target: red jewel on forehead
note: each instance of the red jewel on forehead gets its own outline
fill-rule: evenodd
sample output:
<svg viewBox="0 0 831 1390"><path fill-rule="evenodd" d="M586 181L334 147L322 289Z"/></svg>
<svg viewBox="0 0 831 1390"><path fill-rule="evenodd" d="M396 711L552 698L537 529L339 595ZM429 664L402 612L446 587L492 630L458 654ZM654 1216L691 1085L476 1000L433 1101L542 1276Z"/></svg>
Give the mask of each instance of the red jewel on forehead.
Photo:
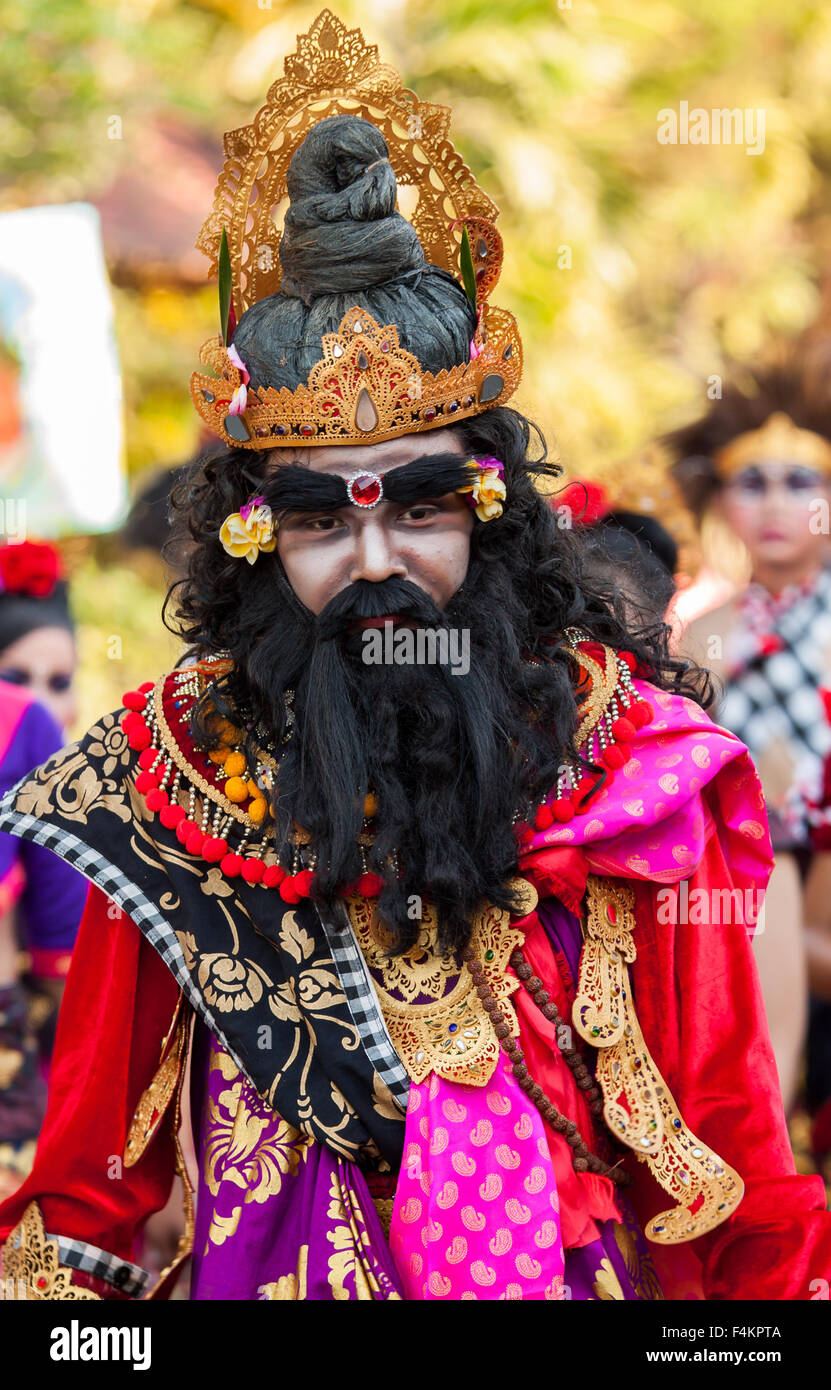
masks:
<svg viewBox="0 0 831 1390"><path fill-rule="evenodd" d="M383 487L382 478L374 472L365 471L352 474L346 481L347 493L351 502L358 507L371 508L377 505L383 496Z"/></svg>

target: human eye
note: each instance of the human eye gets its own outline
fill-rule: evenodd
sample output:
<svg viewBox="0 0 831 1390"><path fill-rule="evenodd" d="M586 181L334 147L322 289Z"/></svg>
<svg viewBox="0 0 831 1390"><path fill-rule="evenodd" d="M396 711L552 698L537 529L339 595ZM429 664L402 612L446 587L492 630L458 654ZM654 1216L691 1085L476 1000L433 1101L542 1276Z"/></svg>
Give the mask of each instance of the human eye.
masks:
<svg viewBox="0 0 831 1390"><path fill-rule="evenodd" d="M402 512L399 519L406 521L412 521L417 522L430 520L439 514L439 508L434 502L419 502L413 504Z"/></svg>
<svg viewBox="0 0 831 1390"><path fill-rule="evenodd" d="M809 469L801 468L793 470L786 474L785 481L787 489L792 492L802 492L816 489L821 486L821 480L818 474Z"/></svg>
<svg viewBox="0 0 831 1390"><path fill-rule="evenodd" d="M322 515L305 518L301 524L301 528L305 531L317 534L325 534L333 532L343 524L337 517L330 515Z"/></svg>
<svg viewBox="0 0 831 1390"><path fill-rule="evenodd" d="M737 491L750 495L762 495L766 490L766 480L759 469L752 468L738 475L734 481L734 486Z"/></svg>

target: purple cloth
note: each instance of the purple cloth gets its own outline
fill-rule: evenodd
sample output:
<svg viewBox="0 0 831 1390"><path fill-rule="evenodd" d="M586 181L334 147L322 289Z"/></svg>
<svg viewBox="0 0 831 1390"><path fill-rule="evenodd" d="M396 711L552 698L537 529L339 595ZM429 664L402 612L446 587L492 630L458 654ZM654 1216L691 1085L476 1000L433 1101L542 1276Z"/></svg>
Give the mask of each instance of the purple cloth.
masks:
<svg viewBox="0 0 831 1390"><path fill-rule="evenodd" d="M27 878L20 902L23 946L44 951L72 952L87 892L87 881L70 865L43 846L0 831L0 883L11 873L16 863L21 863ZM7 742L0 764L0 796L34 768L44 762L66 743L61 729L45 708L33 700L20 714L20 694L16 689L13 698L7 695L10 688L0 681L0 719Z"/></svg>
<svg viewBox="0 0 831 1390"><path fill-rule="evenodd" d="M362 1170L285 1123L256 1093L202 1024L197 1025L193 1062L193 1113L199 1117L197 1144L199 1178L191 1298L195 1300L402 1300L402 1283ZM565 1297L574 1299L631 1300L663 1297L642 1236L627 1210L626 1224L604 1223L599 1240L565 1255Z"/></svg>
<svg viewBox="0 0 831 1390"><path fill-rule="evenodd" d="M565 1283L568 1297L576 1301L594 1300L611 1301L654 1301L663 1299L663 1294L644 1236L626 1210L627 1223L603 1222L601 1228L601 1238L577 1249L567 1251L565 1258Z"/></svg>
<svg viewBox="0 0 831 1390"><path fill-rule="evenodd" d="M537 915L554 950L564 957L574 984L578 979L580 958L582 947L582 931L579 918L557 899L550 897L539 900Z"/></svg>
<svg viewBox="0 0 831 1390"><path fill-rule="evenodd" d="M202 1027L199 1049L194 1048L194 1079L201 1077L202 1104L197 1150L200 1167L191 1298L197 1300L293 1300L401 1299L401 1285L365 1179L359 1168L285 1123L258 1094Z"/></svg>

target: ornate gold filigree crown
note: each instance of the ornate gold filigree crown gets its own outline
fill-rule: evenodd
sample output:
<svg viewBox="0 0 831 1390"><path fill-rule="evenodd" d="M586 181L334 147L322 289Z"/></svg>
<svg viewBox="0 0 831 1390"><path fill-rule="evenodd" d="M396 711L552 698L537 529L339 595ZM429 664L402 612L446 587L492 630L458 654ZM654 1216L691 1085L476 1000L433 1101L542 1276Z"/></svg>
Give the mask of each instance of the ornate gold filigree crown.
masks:
<svg viewBox="0 0 831 1390"><path fill-rule="evenodd" d="M714 455L714 466L721 477L728 478L755 463L770 461L800 464L826 474L831 472L831 443L820 434L798 427L785 412L773 412L760 428L740 434Z"/></svg>
<svg viewBox="0 0 831 1390"><path fill-rule="evenodd" d="M502 242L494 223L499 210L479 186L448 138L450 108L418 100L357 29L350 31L329 11L324 9L284 63L284 76L273 84L252 124L224 136L225 164L217 186L213 210L196 241L217 270L223 228L227 234L232 274L232 304L237 319L255 302L280 290L282 221L288 204L287 173L290 160L312 126L331 115L360 115L382 131L399 188L399 203L414 204L411 218L428 262L461 278L460 255L465 230L472 255L478 317L469 361L435 374L423 371L416 357L401 347L395 326L380 324L357 305L344 316L337 332L323 336L323 356L297 389L260 388L242 391L246 379L219 336L203 345L199 360L216 374L193 373L191 396L204 423L229 445L254 449L296 445L370 443L441 426L505 403L520 383L523 349L514 317L487 302L501 270Z"/></svg>

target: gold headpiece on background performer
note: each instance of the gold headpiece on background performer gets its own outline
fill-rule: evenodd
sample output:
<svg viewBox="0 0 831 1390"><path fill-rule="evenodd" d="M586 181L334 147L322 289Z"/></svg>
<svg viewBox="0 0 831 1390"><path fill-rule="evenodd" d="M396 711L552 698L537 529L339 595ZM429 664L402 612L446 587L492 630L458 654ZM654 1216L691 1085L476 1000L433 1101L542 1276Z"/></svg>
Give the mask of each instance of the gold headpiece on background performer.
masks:
<svg viewBox="0 0 831 1390"><path fill-rule="evenodd" d="M393 68L379 61L377 47L367 45L359 29L349 30L329 11L324 9L284 63L284 76L273 84L252 124L224 136L225 164L216 189L213 209L196 242L217 270L223 229L227 235L232 275L232 303L236 320L252 305L280 289L282 269L279 256L282 221L288 203L287 172L291 158L312 127L329 116L356 115L374 124L384 136L398 185L418 192L411 220L428 262L463 280L460 258L465 229L472 257L478 315L469 361L434 374L422 370L416 356L400 348L397 327L380 324L358 305L347 312L335 333L323 335L323 356L297 388L247 388L247 378L219 336L203 345L199 359L217 375L192 374L191 397L204 423L230 446L263 450L281 446L371 443L448 424L505 403L519 386L523 349L514 316L488 303L502 264L502 240L493 223L499 212L448 139L450 108L418 100Z"/></svg>
<svg viewBox="0 0 831 1390"><path fill-rule="evenodd" d="M741 434L713 455L713 464L719 477L728 479L754 464L769 462L796 464L811 468L823 473L831 474L831 442L815 432L798 427L785 412L772 413L760 428Z"/></svg>

